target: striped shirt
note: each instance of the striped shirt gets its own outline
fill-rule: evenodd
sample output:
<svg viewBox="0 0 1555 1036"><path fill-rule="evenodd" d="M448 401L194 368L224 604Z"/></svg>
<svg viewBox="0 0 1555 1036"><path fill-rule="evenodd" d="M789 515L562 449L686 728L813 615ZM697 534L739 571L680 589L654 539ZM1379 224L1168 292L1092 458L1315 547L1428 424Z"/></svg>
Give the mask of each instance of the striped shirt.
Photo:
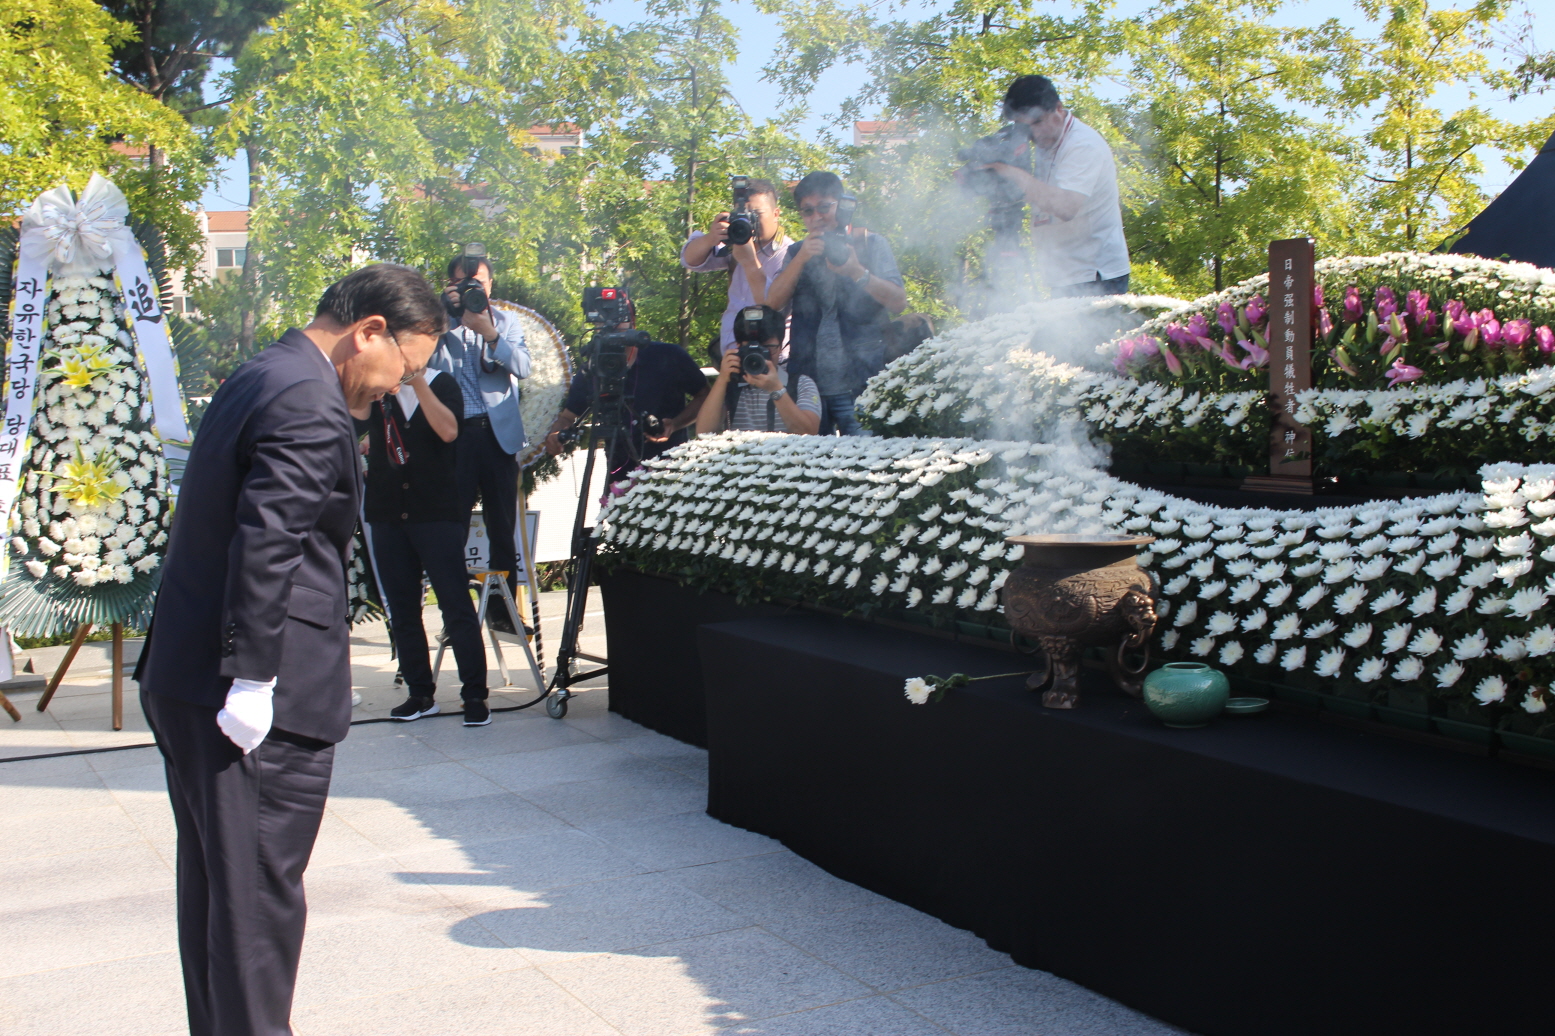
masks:
<svg viewBox="0 0 1555 1036"><path fill-rule="evenodd" d="M768 431L768 393L747 385L741 385L730 426L731 430L752 431ZM822 411L819 392L814 381L807 375L800 375L796 403L800 410L820 415ZM774 431L794 431L786 426L781 413L776 412L774 407ZM788 372L786 366L779 365L778 370L779 379L786 388L788 384Z"/></svg>

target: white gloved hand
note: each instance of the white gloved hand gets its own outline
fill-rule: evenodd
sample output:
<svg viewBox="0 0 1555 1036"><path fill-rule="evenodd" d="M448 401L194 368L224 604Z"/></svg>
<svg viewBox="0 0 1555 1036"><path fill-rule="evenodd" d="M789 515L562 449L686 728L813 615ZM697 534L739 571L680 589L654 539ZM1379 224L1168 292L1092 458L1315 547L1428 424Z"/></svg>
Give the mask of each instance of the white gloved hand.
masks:
<svg viewBox="0 0 1555 1036"><path fill-rule="evenodd" d="M217 723L222 732L247 755L265 739L273 724L273 693L277 680L273 678L266 682L241 679L234 679L226 699L225 707L218 712Z"/></svg>

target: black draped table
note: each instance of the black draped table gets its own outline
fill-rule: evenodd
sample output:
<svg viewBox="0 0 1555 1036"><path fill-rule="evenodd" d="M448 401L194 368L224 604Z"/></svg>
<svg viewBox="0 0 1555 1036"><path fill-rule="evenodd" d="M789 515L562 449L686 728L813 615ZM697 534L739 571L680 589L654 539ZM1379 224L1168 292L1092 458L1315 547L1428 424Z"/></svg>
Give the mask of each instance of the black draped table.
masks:
<svg viewBox="0 0 1555 1036"><path fill-rule="evenodd" d="M705 625L698 630L710 754L709 814L773 837L830 872L975 932L1025 965L1047 970L1205 1036L1407 1036L1555 1032L1549 991L1555 929L1549 884L1555 875L1555 782L1549 774L1277 713L1220 720L1205 730L1168 730L1093 673L1086 673L1081 709L1046 711L1018 677L977 683L923 707L907 703L901 686L909 675L994 674L1026 667L1018 656L816 615L795 614Z"/></svg>

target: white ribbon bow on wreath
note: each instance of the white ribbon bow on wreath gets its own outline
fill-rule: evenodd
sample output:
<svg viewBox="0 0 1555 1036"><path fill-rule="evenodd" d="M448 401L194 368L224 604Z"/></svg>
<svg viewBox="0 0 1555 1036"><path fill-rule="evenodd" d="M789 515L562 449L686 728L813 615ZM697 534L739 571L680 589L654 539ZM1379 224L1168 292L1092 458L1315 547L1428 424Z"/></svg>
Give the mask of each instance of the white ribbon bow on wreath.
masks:
<svg viewBox="0 0 1555 1036"><path fill-rule="evenodd" d="M125 196L112 182L94 173L79 198L73 198L68 188L63 185L46 192L37 198L23 217L20 246L24 258L48 265L54 274L63 276L91 274L115 266L130 253L139 254L139 247L126 223L130 210Z"/></svg>

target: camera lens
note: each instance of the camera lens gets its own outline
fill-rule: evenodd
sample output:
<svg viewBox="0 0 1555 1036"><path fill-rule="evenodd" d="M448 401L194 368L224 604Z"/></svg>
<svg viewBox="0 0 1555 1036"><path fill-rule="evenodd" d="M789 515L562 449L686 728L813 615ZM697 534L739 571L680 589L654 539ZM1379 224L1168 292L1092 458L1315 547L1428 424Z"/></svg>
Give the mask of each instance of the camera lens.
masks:
<svg viewBox="0 0 1555 1036"><path fill-rule="evenodd" d="M467 282L461 287L460 296L460 303L464 309L474 313L480 313L486 311L489 301L487 294L479 284Z"/></svg>
<svg viewBox="0 0 1555 1036"><path fill-rule="evenodd" d="M742 349L741 359L742 369L746 375L757 376L765 374L768 368L767 360L760 350L755 348Z"/></svg>
<svg viewBox="0 0 1555 1036"><path fill-rule="evenodd" d="M846 234L836 231L827 234L825 249L825 260L833 266L841 266L847 263L849 254L849 245Z"/></svg>
<svg viewBox="0 0 1555 1036"><path fill-rule="evenodd" d="M745 216L737 214L728 222L727 239L731 244L742 245L751 241L754 235L754 231L751 221Z"/></svg>

